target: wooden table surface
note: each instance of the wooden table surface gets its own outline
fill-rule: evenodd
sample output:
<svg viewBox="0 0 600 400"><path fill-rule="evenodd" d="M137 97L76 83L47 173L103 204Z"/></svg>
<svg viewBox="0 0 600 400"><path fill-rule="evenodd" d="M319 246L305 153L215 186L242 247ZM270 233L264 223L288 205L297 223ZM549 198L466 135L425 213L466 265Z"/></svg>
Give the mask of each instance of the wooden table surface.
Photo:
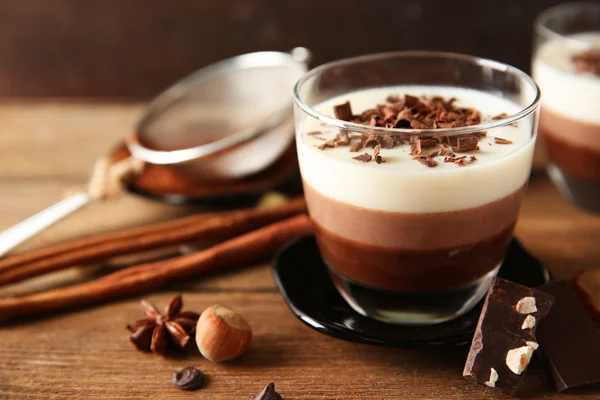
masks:
<svg viewBox="0 0 600 400"><path fill-rule="evenodd" d="M48 398L157 399L246 399L272 380L285 399L502 399L504 394L464 380L461 374L468 348L388 349L344 342L321 335L305 326L292 315L274 285L268 265L260 265L170 288L166 290L66 314L0 327L0 399ZM0 231L52 203L74 186L84 184L94 160L130 131L141 109L138 104L115 104L50 102L0 103ZM167 359L135 351L127 339L126 324L140 316L139 302L143 297L162 306L177 292L183 292L186 309L199 311L214 303L226 304L242 313L253 327L254 341L250 350L241 360L217 365L204 359L198 353ZM579 211L565 203L543 175L533 176L517 228L517 234L531 252L541 259L557 278L567 278L586 268L600 268L600 218ZM24 248L127 225L146 223L188 213L190 208L167 206L131 196L126 196L109 204L93 205L30 242ZM600 398L600 391L559 394L554 392L544 366L537 361L526 374L526 398L555 399ZM189 365L202 369L208 375L208 383L202 391L188 393L172 388L169 382L173 371ZM2 289L0 295L5 296L29 292L45 287L86 278L90 274L74 269L61 274Z"/></svg>

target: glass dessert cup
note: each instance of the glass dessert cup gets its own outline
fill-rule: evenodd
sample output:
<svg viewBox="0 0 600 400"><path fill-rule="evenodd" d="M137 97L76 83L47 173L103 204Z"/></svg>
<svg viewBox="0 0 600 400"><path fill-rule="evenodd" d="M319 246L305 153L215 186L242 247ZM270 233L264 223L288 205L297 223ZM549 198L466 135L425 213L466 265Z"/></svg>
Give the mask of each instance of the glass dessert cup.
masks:
<svg viewBox="0 0 600 400"><path fill-rule="evenodd" d="M308 209L314 225L318 245L337 290L358 313L385 322L404 325L431 325L462 316L481 300L498 271L511 238L530 171L535 143L540 93L534 81L519 69L497 62L458 54L426 52L397 52L364 56L333 62L309 71L296 85L294 96L297 150ZM365 124L372 114L377 104L387 103L388 108L412 105L417 100L453 111L470 113L477 107L481 120L459 128L439 120L437 129L426 127L408 128L399 116L394 123L373 122ZM461 148L464 139L474 137L477 148ZM339 106L348 100L351 106Z"/></svg>
<svg viewBox="0 0 600 400"><path fill-rule="evenodd" d="M534 29L535 45L532 66L533 75L544 94L544 98L540 116L540 133L543 137L549 161L547 168L549 175L563 196L574 205L600 214L600 4L582 2L562 4L548 9L537 18Z"/></svg>

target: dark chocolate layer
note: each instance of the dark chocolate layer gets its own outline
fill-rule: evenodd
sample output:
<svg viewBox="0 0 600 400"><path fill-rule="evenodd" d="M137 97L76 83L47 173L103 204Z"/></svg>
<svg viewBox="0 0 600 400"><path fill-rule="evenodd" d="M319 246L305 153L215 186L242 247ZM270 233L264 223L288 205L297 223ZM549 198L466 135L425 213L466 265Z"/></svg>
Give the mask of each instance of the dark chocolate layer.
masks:
<svg viewBox="0 0 600 400"><path fill-rule="evenodd" d="M504 198L482 206L458 211L434 213L395 213L364 209L340 202L324 196L304 184L309 211L315 224L316 236L322 254L331 267L349 279L370 287L388 290L420 293L453 289L474 282L494 270L501 263L506 248L512 236L524 187Z"/></svg>

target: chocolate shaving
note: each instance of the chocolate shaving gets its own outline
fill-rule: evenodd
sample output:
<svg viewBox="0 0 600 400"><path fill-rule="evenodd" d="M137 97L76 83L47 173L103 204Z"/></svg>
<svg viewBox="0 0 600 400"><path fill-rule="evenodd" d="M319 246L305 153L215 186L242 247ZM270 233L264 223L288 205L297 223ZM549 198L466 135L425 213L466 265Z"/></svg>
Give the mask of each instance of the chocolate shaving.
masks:
<svg viewBox="0 0 600 400"><path fill-rule="evenodd" d="M336 136L335 141L335 145L342 146L346 146L350 144L350 136L348 131L346 130L341 130Z"/></svg>
<svg viewBox="0 0 600 400"><path fill-rule="evenodd" d="M369 162L372 158L372 156L371 155L367 153L364 153L358 156L352 158L354 159L363 162Z"/></svg>
<svg viewBox="0 0 600 400"><path fill-rule="evenodd" d="M383 161L381 154L380 156L381 144L380 146L379 144L375 146L373 152L373 157L375 160L377 164L381 164Z"/></svg>
<svg viewBox="0 0 600 400"><path fill-rule="evenodd" d="M387 135L382 135L380 138L379 143L384 149L388 149L393 148L395 144L394 140L391 136Z"/></svg>
<svg viewBox="0 0 600 400"><path fill-rule="evenodd" d="M320 131L316 130L317 131L312 131L307 133L307 136L317 136L322 134L324 132Z"/></svg>
<svg viewBox="0 0 600 400"><path fill-rule="evenodd" d="M456 145L451 146L455 152L468 152L478 149L478 143L479 139L475 136L466 136L457 138Z"/></svg>
<svg viewBox="0 0 600 400"><path fill-rule="evenodd" d="M494 143L497 144L513 144L513 142L507 139L502 138L498 137L494 137Z"/></svg>
<svg viewBox="0 0 600 400"><path fill-rule="evenodd" d="M430 157L419 157L418 160L421 163L426 166L430 168L436 167L438 164L438 162L434 160Z"/></svg>
<svg viewBox="0 0 600 400"><path fill-rule="evenodd" d="M578 72L587 73L591 73L600 76L600 48L594 48L577 54L572 57L572 62L574 63L575 67Z"/></svg>
<svg viewBox="0 0 600 400"><path fill-rule="evenodd" d="M345 101L347 102L334 106L334 113L335 117L341 120L348 121L352 120L353 116L351 106L349 101Z"/></svg>
<svg viewBox="0 0 600 400"><path fill-rule="evenodd" d="M359 141L354 143L350 148L350 152L357 152L363 148L364 146L365 141L361 138Z"/></svg>
<svg viewBox="0 0 600 400"><path fill-rule="evenodd" d="M365 141L365 147L369 147L373 148L379 144L378 137L375 135L369 135Z"/></svg>
<svg viewBox="0 0 600 400"><path fill-rule="evenodd" d="M416 155L421 153L421 140L418 139L411 143L411 150L410 155ZM412 138L411 136L411 140L412 142Z"/></svg>
<svg viewBox="0 0 600 400"><path fill-rule="evenodd" d="M333 140L329 140L324 143L320 145L317 146L317 148L321 150L325 150L327 148L332 148L336 145L335 144Z"/></svg>

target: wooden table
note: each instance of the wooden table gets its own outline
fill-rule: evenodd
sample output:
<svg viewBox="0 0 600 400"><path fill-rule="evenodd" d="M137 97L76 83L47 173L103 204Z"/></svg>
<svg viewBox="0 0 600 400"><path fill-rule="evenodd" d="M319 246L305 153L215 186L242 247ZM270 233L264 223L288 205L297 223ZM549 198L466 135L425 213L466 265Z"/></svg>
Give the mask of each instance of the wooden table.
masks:
<svg viewBox="0 0 600 400"><path fill-rule="evenodd" d="M0 327L0 399L45 398L111 399L154 398L246 399L272 380L286 399L506 399L502 393L464 380L461 375L467 348L388 349L348 343L321 335L305 326L292 315L274 285L268 265L261 265L167 289L163 291L36 321ZM67 189L84 183L95 158L104 153L115 141L129 133L141 107L135 104L115 104L30 102L0 104L0 231L59 199ZM139 300L145 298L161 306L180 290L183 294L187 309L200 310L214 303L226 304L241 312L253 327L255 337L251 350L240 360L222 364L211 363L195 352L179 358L167 359L135 351L127 339L126 324L140 316ZM528 248L550 268L557 278L567 278L586 268L600 268L600 218L579 211L564 203L545 177L533 176L516 233ZM129 196L114 203L85 210L24 246L31 247L87 233L158 220L189 213L190 208L170 207ZM526 390L531 398L550 399L600 398L600 393L555 394L543 365L537 363L528 371ZM174 370L194 364L209 376L207 387L198 392L188 393L172 388L169 381ZM84 278L86 274L73 270L60 277L49 277L4 289L0 295L15 295L61 282Z"/></svg>

